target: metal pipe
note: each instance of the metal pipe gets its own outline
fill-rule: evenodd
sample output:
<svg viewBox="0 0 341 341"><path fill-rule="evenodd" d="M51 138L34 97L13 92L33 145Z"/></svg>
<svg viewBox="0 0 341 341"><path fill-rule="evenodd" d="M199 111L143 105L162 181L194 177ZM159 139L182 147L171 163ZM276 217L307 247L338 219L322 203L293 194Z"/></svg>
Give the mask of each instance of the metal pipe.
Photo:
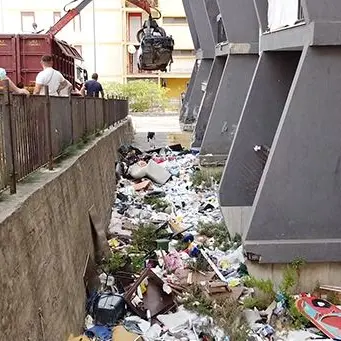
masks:
<svg viewBox="0 0 341 341"><path fill-rule="evenodd" d="M96 21L95 4L95 0L93 0L93 35L94 53L94 72L96 72L97 68L97 50L96 43L97 45L96 36Z"/></svg>
<svg viewBox="0 0 341 341"><path fill-rule="evenodd" d="M3 4L3 0L0 0L0 8L1 16L0 14L1 20L1 31L4 32L5 32L4 17L4 11Z"/></svg>

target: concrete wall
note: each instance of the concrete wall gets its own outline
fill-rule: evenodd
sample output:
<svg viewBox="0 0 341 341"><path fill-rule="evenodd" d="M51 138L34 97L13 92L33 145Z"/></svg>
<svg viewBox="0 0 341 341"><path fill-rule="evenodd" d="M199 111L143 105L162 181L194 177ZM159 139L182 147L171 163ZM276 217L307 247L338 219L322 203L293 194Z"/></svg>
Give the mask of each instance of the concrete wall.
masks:
<svg viewBox="0 0 341 341"><path fill-rule="evenodd" d="M61 167L52 172L40 171L24 184L20 185L18 195L6 198L0 205L0 267L1 271L0 288L1 292L0 309L1 313L0 326L0 340L65 341L71 333L79 334L83 328L84 318L85 290L83 280L83 273L88 255L94 256L94 247L89 219L89 210L93 205L99 218L99 226L106 227L109 223L115 188L115 160L117 147L132 138L132 126L130 122L126 122L107 132L91 144L79 155L63 162Z"/></svg>
<svg viewBox="0 0 341 341"><path fill-rule="evenodd" d="M304 264L301 269L299 275L296 292L311 292L316 288L317 284L323 285L338 286L341 280L341 262L336 262L334 263L312 263ZM283 280L283 275L288 264L259 264L248 260L246 264L250 274L258 279L270 279L275 285L278 289Z"/></svg>

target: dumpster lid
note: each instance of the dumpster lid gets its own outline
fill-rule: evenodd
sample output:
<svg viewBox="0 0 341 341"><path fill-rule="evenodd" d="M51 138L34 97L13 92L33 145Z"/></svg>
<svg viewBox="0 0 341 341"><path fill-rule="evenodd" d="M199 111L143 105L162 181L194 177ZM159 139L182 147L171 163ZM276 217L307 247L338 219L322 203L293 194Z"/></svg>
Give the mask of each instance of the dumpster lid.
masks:
<svg viewBox="0 0 341 341"><path fill-rule="evenodd" d="M68 44L67 42L60 40L59 40L55 38L55 41L56 43L60 48L64 54L70 57L74 58L78 60L83 61L83 59L82 57L76 49Z"/></svg>

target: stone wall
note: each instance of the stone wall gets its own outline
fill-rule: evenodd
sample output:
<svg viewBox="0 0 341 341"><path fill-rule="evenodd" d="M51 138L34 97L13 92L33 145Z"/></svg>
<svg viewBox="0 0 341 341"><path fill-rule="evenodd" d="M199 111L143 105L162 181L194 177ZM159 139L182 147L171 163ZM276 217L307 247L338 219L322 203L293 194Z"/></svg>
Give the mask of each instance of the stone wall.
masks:
<svg viewBox="0 0 341 341"><path fill-rule="evenodd" d="M115 165L116 151L120 144L131 140L133 131L131 122L128 120L111 130L107 131L76 156L65 161L53 172L41 171L19 187L17 195L6 198L0 204L0 267L1 271L0 284L1 295L0 304L0 341L14 340L35 341L66 341L71 333L78 335L83 327L85 308L85 289L83 279L83 274L88 254L94 257L94 247L88 210L93 206L100 220L100 224L103 228L109 224L115 189Z"/></svg>

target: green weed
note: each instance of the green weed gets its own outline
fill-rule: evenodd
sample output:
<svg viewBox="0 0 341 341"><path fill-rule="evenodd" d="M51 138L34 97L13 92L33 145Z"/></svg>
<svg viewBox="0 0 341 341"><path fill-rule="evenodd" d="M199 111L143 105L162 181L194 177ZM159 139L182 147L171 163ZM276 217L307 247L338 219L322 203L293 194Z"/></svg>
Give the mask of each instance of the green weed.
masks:
<svg viewBox="0 0 341 341"><path fill-rule="evenodd" d="M144 198L144 202L149 205L151 205L155 210L159 212L163 212L169 205L169 204L165 199L161 198Z"/></svg>
<svg viewBox="0 0 341 341"><path fill-rule="evenodd" d="M213 168L203 168L194 172L191 178L192 184L195 187L202 186L206 188L211 188L214 182L215 183L220 183L222 176L223 170L224 169L220 167L217 167Z"/></svg>
<svg viewBox="0 0 341 341"><path fill-rule="evenodd" d="M208 238L214 238L214 244L213 246L218 248L223 251L226 251L230 249L234 246L240 247L241 243L241 235L235 235L232 239L227 227L223 221L216 223L207 223L199 222L198 227L198 232L199 234Z"/></svg>
<svg viewBox="0 0 341 341"><path fill-rule="evenodd" d="M127 261L126 256L123 254L119 252L114 252L108 259L104 261L103 267L106 273L114 275L114 274L120 270L126 265Z"/></svg>
<svg viewBox="0 0 341 341"><path fill-rule="evenodd" d="M167 234L164 230L157 231L157 227L153 224L141 224L138 229L133 231L132 236L132 245L134 249L140 251L148 253L155 250L156 248L156 240L164 238Z"/></svg>
<svg viewBox="0 0 341 341"><path fill-rule="evenodd" d="M208 316L212 318L216 324L218 326L227 334L232 341L243 341L247 340L249 331L244 321L242 312L243 308L236 301L227 299L215 300L212 299L203 294L203 289L199 286L193 286L190 290L188 295L185 299L184 305L187 309L195 312L203 316Z"/></svg>

